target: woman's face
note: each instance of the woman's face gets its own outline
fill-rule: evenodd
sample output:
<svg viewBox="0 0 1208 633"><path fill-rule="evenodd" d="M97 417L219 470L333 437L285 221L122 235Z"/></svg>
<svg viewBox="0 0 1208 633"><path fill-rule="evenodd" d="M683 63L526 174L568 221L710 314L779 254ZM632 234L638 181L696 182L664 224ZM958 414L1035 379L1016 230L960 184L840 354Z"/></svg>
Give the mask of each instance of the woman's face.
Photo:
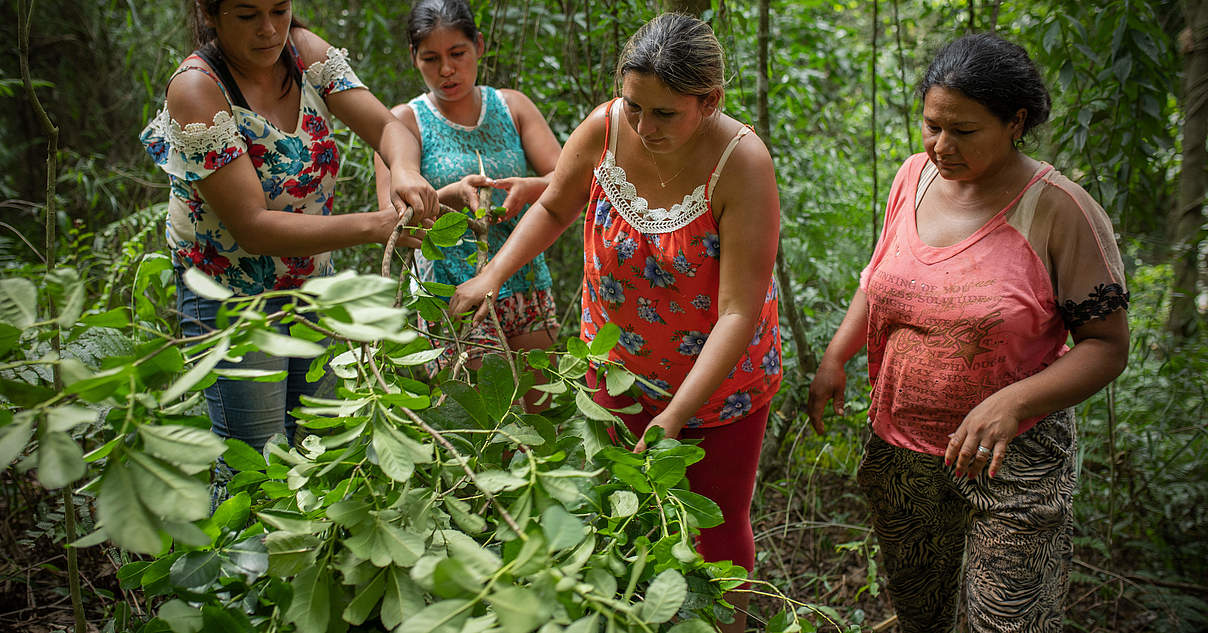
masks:
<svg viewBox="0 0 1208 633"><path fill-rule="evenodd" d="M291 0L225 0L219 4L217 14L206 16L206 23L215 29L223 53L236 68L263 68L276 64L287 41L292 14Z"/></svg>
<svg viewBox="0 0 1208 633"><path fill-rule="evenodd" d="M924 101L922 133L925 151L944 179L962 181L976 181L984 176L996 173L1015 152L1013 143L1020 135L1027 111L1021 108L1010 122L1005 123L982 104L968 97L961 91L936 85L927 90Z"/></svg>
<svg viewBox="0 0 1208 633"><path fill-rule="evenodd" d="M686 95L674 91L653 74L632 71L625 74L622 79L621 95L625 106L624 110L628 123L641 139L646 148L653 153L666 153L678 149L694 136L705 118L715 112L720 96L720 90L704 96Z"/></svg>
<svg viewBox="0 0 1208 633"><path fill-rule="evenodd" d="M425 83L435 98L445 101L456 101L471 93L476 84L477 62L484 52L484 42L480 32L473 40L457 27L440 26L423 39L413 52L413 60Z"/></svg>

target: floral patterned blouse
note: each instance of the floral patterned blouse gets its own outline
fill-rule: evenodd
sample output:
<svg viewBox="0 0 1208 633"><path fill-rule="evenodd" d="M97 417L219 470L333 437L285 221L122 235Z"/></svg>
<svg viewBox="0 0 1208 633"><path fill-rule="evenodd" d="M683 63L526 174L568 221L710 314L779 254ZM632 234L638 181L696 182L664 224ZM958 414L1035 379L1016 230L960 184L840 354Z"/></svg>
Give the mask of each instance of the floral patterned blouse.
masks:
<svg viewBox="0 0 1208 633"><path fill-rule="evenodd" d="M674 394L691 369L718 318L717 303L720 274L720 240L709 197L734 146L750 130L744 127L735 135L718 162L708 183L697 186L682 202L667 209L649 209L614 158L620 108L614 108L609 104L605 151L594 172L584 231L585 265L581 338L590 342L604 323L615 321L622 329L621 339L609 355L639 377L643 410L652 415L664 410L671 398L651 388L652 384L668 394ZM770 279L758 324L746 352L718 389L686 424L686 428L716 427L731 423L769 403L781 382L781 351L775 282Z"/></svg>
<svg viewBox="0 0 1208 633"><path fill-rule="evenodd" d="M334 188L340 164L339 151L330 134L330 117L325 101L327 95L364 86L349 66L347 50L328 48L325 60L303 68L296 51L292 51L302 73L300 105L297 129L291 132L281 129L239 101L215 74L195 63L203 59L195 52L176 73L197 69L215 79L230 105L230 112L220 111L214 117L212 126L192 122L182 127L173 118L165 106L140 134L146 150L170 178L166 234L176 265L197 268L239 295L254 295L268 290L298 287L307 279L334 273L329 252L307 257L276 257L249 253L242 249L199 193L194 184L245 153L249 156L261 182L267 209L293 213L330 215L334 202Z"/></svg>

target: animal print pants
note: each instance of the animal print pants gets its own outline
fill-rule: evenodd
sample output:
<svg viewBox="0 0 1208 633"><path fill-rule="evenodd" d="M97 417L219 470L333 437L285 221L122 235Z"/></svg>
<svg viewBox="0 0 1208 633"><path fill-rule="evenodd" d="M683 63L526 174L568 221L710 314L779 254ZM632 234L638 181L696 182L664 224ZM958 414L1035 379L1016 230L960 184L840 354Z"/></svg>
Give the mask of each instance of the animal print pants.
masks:
<svg viewBox="0 0 1208 633"><path fill-rule="evenodd" d="M888 580L887 586L903 633L946 632L955 628L963 568L969 630L973 632L1059 633L1072 553L1072 497L1076 484L1074 469L1076 434L1071 408L1050 415L1009 443L1002 466L992 480L984 471L975 479L953 477L953 468L944 466L943 457L928 455L890 445L873 433L867 443L857 479L869 502Z"/></svg>

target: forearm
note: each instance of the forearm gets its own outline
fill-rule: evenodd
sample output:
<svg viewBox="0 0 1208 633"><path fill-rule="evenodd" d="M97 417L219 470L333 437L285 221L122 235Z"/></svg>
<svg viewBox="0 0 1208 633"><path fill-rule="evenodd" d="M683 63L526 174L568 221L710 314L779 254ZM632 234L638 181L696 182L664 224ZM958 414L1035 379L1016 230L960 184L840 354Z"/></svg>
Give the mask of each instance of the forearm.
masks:
<svg viewBox="0 0 1208 633"><path fill-rule="evenodd" d="M821 362L826 363L834 363L841 367L865 346L867 339L868 305L867 296L861 288L856 290L848 310L826 349Z"/></svg>
<svg viewBox="0 0 1208 633"><path fill-rule="evenodd" d="M694 364L661 416L669 416L678 423L680 427L700 409L717 390L745 353L757 325L758 314L750 315L735 313L719 317Z"/></svg>
<svg viewBox="0 0 1208 633"><path fill-rule="evenodd" d="M242 238L236 235L236 240L243 249L251 253L279 257L302 257L357 245L382 241L389 234L391 219L397 215L392 211L348 214L327 216L303 214L274 210L263 210L256 213L255 219L243 227Z"/></svg>
<svg viewBox="0 0 1208 633"><path fill-rule="evenodd" d="M1069 351L1040 372L1004 387L987 399L989 406L1004 407L1011 412L1011 416L1020 421L1046 415L1082 402L1112 381L1123 369L1127 353L1127 341L1121 346L1119 342L1108 339L1088 338L1078 343Z"/></svg>

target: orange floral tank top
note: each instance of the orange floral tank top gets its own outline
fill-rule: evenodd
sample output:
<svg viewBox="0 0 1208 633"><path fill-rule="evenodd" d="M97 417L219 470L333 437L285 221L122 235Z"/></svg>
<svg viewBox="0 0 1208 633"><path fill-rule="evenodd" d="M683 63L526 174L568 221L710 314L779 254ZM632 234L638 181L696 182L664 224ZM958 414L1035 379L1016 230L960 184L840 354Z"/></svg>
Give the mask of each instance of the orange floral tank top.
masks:
<svg viewBox="0 0 1208 633"><path fill-rule="evenodd" d="M740 138L751 131L744 126L731 140L708 179L670 209L649 209L614 158L620 110L612 102L608 108L605 151L594 171L584 228L585 274L582 295L581 339L590 342L604 323L615 322L623 332L609 356L638 376L639 400L647 414L656 415L666 407L673 395L691 369L718 318L717 304L720 275L720 242L717 222L711 209L710 196L725 163ZM769 403L781 382L781 349L777 309L777 292L773 278L769 283L757 327L747 350L718 389L686 424L685 428L715 427L734 422Z"/></svg>

